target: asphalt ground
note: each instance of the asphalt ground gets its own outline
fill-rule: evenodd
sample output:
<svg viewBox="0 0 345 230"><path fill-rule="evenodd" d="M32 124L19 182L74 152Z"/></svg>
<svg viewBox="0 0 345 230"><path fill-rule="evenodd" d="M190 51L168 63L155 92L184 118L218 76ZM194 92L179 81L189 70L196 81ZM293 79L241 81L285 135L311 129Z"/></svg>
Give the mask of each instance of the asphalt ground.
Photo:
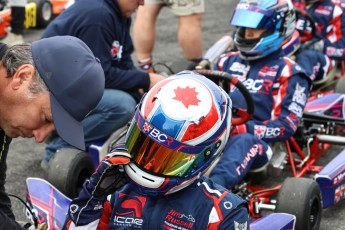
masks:
<svg viewBox="0 0 345 230"><path fill-rule="evenodd" d="M36 177L45 178L45 175L39 164L44 154L44 144L39 144L35 143L34 139L28 139L18 138L12 141L10 148L10 152L8 158L8 165L6 189L10 193L25 199L25 179L28 177ZM206 1L206 10L203 23L203 45L204 51L225 34L229 34L232 28L228 24L234 7L237 1L227 0ZM177 24L177 18L170 13L166 8L161 13L157 25L157 40L154 55L155 62L159 61L165 63L169 64L182 59L182 52L176 38ZM336 230L345 229L345 202L342 202L337 205L324 210L320 229L325 230ZM26 221L23 205L16 199L12 199L13 210L16 216L17 220ZM43 30L31 29L26 31L25 38L26 42L31 42L39 38ZM322 162L323 164L327 162L337 153L343 148L337 147L328 152L326 157ZM134 54L132 59L136 60Z"/></svg>

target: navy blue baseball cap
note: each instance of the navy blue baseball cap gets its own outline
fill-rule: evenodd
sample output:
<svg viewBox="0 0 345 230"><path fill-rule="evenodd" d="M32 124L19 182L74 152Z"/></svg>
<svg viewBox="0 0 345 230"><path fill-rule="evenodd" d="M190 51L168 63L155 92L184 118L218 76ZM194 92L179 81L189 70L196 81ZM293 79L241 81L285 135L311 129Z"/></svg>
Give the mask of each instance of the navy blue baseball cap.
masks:
<svg viewBox="0 0 345 230"><path fill-rule="evenodd" d="M85 150L85 145L83 127L81 122L96 106L100 100L104 92L105 82L104 72L99 61L85 43L76 37L68 36L54 36L56 37L45 38L32 43L32 53L35 66L41 77L49 89L52 114L56 131L63 140L72 145L80 149Z"/></svg>

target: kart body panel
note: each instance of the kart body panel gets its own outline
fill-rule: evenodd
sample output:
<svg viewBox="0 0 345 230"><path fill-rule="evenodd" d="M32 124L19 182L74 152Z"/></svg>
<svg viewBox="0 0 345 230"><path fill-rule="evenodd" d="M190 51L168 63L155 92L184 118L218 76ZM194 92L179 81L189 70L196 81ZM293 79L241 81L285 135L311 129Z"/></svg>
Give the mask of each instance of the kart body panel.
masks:
<svg viewBox="0 0 345 230"><path fill-rule="evenodd" d="M26 179L27 194L27 198L26 202L36 215L38 219L38 223L47 223L47 230L57 230L62 229L68 209L71 200L59 191L52 185L44 179L30 177ZM28 210L26 210L26 214L29 219L32 220L32 216L30 214Z"/></svg>
<svg viewBox="0 0 345 230"><path fill-rule="evenodd" d="M319 185L321 190L323 203L323 208L326 208L330 206L334 205L345 198L345 149L344 149L315 176L315 180Z"/></svg>
<svg viewBox="0 0 345 230"><path fill-rule="evenodd" d="M317 114L321 114L330 116L334 117L343 118L345 117L345 95L337 93L331 93L318 98L317 98L313 100L309 100L305 108L305 111L311 112Z"/></svg>
<svg viewBox="0 0 345 230"><path fill-rule="evenodd" d="M261 229L270 230L289 230L294 229L296 218L295 216L290 214L284 213L272 213L259 219L253 221L250 225L250 229L253 230L263 230Z"/></svg>

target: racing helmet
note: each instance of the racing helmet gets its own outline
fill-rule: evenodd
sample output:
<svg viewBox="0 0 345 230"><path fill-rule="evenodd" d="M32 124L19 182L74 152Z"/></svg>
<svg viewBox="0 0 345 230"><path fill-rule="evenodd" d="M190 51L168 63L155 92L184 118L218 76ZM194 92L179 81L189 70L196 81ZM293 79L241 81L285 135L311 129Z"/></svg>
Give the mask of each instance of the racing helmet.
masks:
<svg viewBox="0 0 345 230"><path fill-rule="evenodd" d="M231 109L232 103L227 93L213 82L202 75L189 71L183 71L159 82L146 94L138 105L134 116L126 136L125 145L133 161L124 167L124 173L132 188L142 195L155 196L160 196L173 193L184 188L192 183L203 174L221 153L228 139L231 126Z"/></svg>
<svg viewBox="0 0 345 230"><path fill-rule="evenodd" d="M235 10L232 18L230 24L237 27L234 39L234 42L240 52L241 57L248 60L253 60L261 58L279 49L282 45L284 40L293 34L295 27L295 15L291 0L240 0ZM266 30L259 38L253 39L245 39L245 28L262 29Z"/></svg>

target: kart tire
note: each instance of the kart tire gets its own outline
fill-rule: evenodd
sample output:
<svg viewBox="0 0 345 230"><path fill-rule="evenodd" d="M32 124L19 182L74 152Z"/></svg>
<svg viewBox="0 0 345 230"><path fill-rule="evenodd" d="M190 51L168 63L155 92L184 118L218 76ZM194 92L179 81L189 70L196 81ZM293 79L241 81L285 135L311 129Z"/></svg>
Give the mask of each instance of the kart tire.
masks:
<svg viewBox="0 0 345 230"><path fill-rule="evenodd" d="M341 77L343 78L339 78L336 83L335 90L336 94L337 93L345 94L345 77Z"/></svg>
<svg viewBox="0 0 345 230"><path fill-rule="evenodd" d="M53 158L49 162L49 166L47 176L47 180L59 190L67 196L67 197L72 198L77 197L80 191L85 180L89 178L94 171L93 163L89 153L77 149L69 148L64 148L56 152Z"/></svg>
<svg viewBox="0 0 345 230"><path fill-rule="evenodd" d="M39 0L37 4L37 10L36 27L39 28L44 28L49 24L53 17L53 12L52 5L51 1L47 0Z"/></svg>
<svg viewBox="0 0 345 230"><path fill-rule="evenodd" d="M305 178L286 178L278 194L277 202L277 206L275 212L280 213L287 213L292 214L296 216L296 221L295 230L315 230L319 229L321 220L322 210L322 202L320 190L319 186L313 179Z"/></svg>

